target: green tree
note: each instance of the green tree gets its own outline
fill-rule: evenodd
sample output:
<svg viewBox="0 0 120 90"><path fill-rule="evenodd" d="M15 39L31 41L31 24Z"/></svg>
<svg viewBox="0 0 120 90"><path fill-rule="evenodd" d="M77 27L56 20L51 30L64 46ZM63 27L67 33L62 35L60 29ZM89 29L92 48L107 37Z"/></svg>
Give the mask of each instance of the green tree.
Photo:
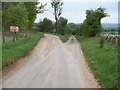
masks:
<svg viewBox="0 0 120 90"><path fill-rule="evenodd" d="M40 30L40 31L49 32L53 32L53 26L54 28L53 23L50 19L44 18L43 21L40 22L38 26Z"/></svg>
<svg viewBox="0 0 120 90"><path fill-rule="evenodd" d="M25 2L24 4L27 10L28 14L27 13L28 17L28 21L29 19L28 26L28 30L31 30L34 24L34 22L36 18L37 13L42 13L46 10L44 8L46 5L47 4L43 5L43 4L39 2L40 3L36 2ZM40 4L40 6L36 6L39 4Z"/></svg>
<svg viewBox="0 0 120 90"><path fill-rule="evenodd" d="M36 7L37 3L35 2L25 2L24 4L27 10L28 14L27 13L28 17L28 21L29 19L28 26L28 30L31 30L33 26L34 20L35 22L36 14L37 14L36 11Z"/></svg>
<svg viewBox="0 0 120 90"><path fill-rule="evenodd" d="M5 31L8 27L9 29L8 23L9 25L8 20L6 17L7 17L7 13L10 13L8 12L7 11L7 10L10 6L19 4L15 2L16 3L8 2L2 2L2 25L4 28Z"/></svg>
<svg viewBox="0 0 120 90"><path fill-rule="evenodd" d="M16 3L18 4L13 3L15 4L11 4L10 3L9 8L3 10L3 25L4 31L7 27L8 28L11 26L17 26L21 29L19 30L23 29L26 29L27 31L26 26L27 26L29 21L28 18L27 13L28 15L28 13L23 3ZM13 41L15 41L15 37L17 39L16 35L17 37L17 34L13 36Z"/></svg>
<svg viewBox="0 0 120 90"><path fill-rule="evenodd" d="M66 28L65 32L70 35L72 34L77 35L79 35L81 33L80 30L80 24L70 23L69 22L66 26Z"/></svg>
<svg viewBox="0 0 120 90"><path fill-rule="evenodd" d="M83 23L82 26L82 35L84 36L93 37L100 34L102 32L101 21L102 18L109 16L106 12L106 9L105 8L101 8L101 7L95 10L90 9L92 10L86 10L86 18Z"/></svg>
<svg viewBox="0 0 120 90"><path fill-rule="evenodd" d="M10 3L4 2L2 2L2 8L1 12L2 16L1 15L2 19L2 35L3 43L5 43L5 33L6 27L4 26L7 26L7 23L4 22L6 22L6 18L4 18L5 16L4 11L5 13L5 10L13 3L8 2Z"/></svg>
<svg viewBox="0 0 120 90"><path fill-rule="evenodd" d="M63 34L65 34L65 30L68 20L62 17L60 17L58 21L58 33Z"/></svg>
<svg viewBox="0 0 120 90"><path fill-rule="evenodd" d="M31 30L33 26L36 16L37 13L43 13L45 9L43 8L47 5L45 3L45 5L38 3L37 0L36 1L36 2L23 2L25 3L21 2L23 3L19 2L12 3L10 2L3 2L2 4L3 10L3 14L2 21L3 21L2 25L4 28L4 30L9 29L9 28L11 25L14 26L19 26L21 30L22 29L26 29L26 38L27 36L28 30ZM39 6L36 5L40 4Z"/></svg>
<svg viewBox="0 0 120 90"><path fill-rule="evenodd" d="M53 16L54 14L56 22L55 24L55 28L57 32L58 30L58 21L60 17L61 13L62 15L62 10L63 6L62 8L63 2L60 0L52 0L52 1L51 5L54 10Z"/></svg>
<svg viewBox="0 0 120 90"><path fill-rule="evenodd" d="M9 6L9 8L3 11L3 25L4 27L8 27L9 28L11 26L17 26L21 29L26 28L27 25L29 20L28 19L27 13L28 15L28 13L24 5L25 4L20 3L19 4L15 5L17 4L13 4Z"/></svg>

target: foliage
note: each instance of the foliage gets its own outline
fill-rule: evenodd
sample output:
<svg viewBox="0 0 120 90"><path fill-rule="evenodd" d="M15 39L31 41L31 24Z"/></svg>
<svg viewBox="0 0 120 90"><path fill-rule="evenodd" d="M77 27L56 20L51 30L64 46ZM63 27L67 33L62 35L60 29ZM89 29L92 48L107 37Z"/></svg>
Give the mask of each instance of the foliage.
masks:
<svg viewBox="0 0 120 90"><path fill-rule="evenodd" d="M101 23L101 19L108 16L108 15L105 11L105 9L100 7L101 8L99 8L95 10L90 9L92 10L86 10L86 18L81 26L82 36L95 37L93 36L99 35L102 31Z"/></svg>
<svg viewBox="0 0 120 90"><path fill-rule="evenodd" d="M14 42L9 41L5 43L3 43L3 47L2 50L3 48L2 53L2 66L3 68L9 65L14 62L18 59L25 56L30 52L33 47L34 49L34 47L39 39L43 36L43 33L38 33L40 32L32 33L34 32L31 33L29 38L22 38L13 43ZM8 38L9 40L9 37Z"/></svg>
<svg viewBox="0 0 120 90"><path fill-rule="evenodd" d="M58 21L58 33L64 35L65 33L65 28L67 24L68 20L62 17L60 17L60 19Z"/></svg>
<svg viewBox="0 0 120 90"><path fill-rule="evenodd" d="M79 35L80 31L80 25L79 24L69 23L68 23L66 27L65 32L66 34L70 35L74 34L75 35Z"/></svg>
<svg viewBox="0 0 120 90"><path fill-rule="evenodd" d="M24 4L27 10L28 14L27 13L28 17L28 21L29 19L28 26L28 30L30 30L33 26L34 21L36 17L36 13L37 15L36 11L36 7L37 3L35 2L25 2Z"/></svg>
<svg viewBox="0 0 120 90"><path fill-rule="evenodd" d="M14 26L18 26L22 29L26 27L28 23L29 20L28 19L27 13L28 14L26 9L24 5L25 4L20 3L16 5L15 3L13 4L11 4L8 9L3 10L3 26L5 27Z"/></svg>
<svg viewBox="0 0 120 90"><path fill-rule="evenodd" d="M28 30L31 30L33 26L33 24L36 18L37 13L43 13L45 11L44 7L48 4L43 5L43 4L39 2L40 3L36 2L24 2L24 4L27 10L28 14L28 19L29 21L28 26ZM39 4L40 4L40 6L36 6Z"/></svg>
<svg viewBox="0 0 120 90"><path fill-rule="evenodd" d="M47 4L43 4L39 2L37 2L38 3L36 4L40 6L36 6L36 12L39 13L44 13L45 9L46 11L45 6L47 6Z"/></svg>
<svg viewBox="0 0 120 90"><path fill-rule="evenodd" d="M39 27L39 31L48 32L53 32L53 26L54 28L53 23L50 19L44 18L43 21L40 22L38 26Z"/></svg>
<svg viewBox="0 0 120 90"><path fill-rule="evenodd" d="M2 32L3 36L3 42L5 42L5 36L4 34L5 30L9 30L9 27L12 26L17 26L21 29L19 30L26 30L26 34L25 35L27 38L28 34L27 36L28 30L34 29L33 28L33 27L37 12L38 13L43 13L45 9L43 8L47 5L46 4L44 5L41 3L42 4L38 3L37 1L35 2L3 2L2 5L3 9L2 7L3 11L2 24L3 28L2 30L3 34ZM39 6L36 5L40 4Z"/></svg>
<svg viewBox="0 0 120 90"><path fill-rule="evenodd" d="M9 7L10 6L14 4L16 4L16 5L20 3L16 2L2 2L2 10L8 9Z"/></svg>
<svg viewBox="0 0 120 90"><path fill-rule="evenodd" d="M53 16L54 14L56 22L55 24L55 28L57 32L58 30L58 21L60 17L60 16L62 13L62 8L63 2L60 0L52 0L52 1L51 5L54 10Z"/></svg>

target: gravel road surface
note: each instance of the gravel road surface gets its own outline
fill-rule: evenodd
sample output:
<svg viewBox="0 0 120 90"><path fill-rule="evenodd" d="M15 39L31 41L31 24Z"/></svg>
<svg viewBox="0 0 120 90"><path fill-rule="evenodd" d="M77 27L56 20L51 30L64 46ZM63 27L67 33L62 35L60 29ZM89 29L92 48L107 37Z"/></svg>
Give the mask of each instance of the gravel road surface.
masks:
<svg viewBox="0 0 120 90"><path fill-rule="evenodd" d="M53 35L45 34L45 37L40 40L37 45L31 53L23 59L23 61L27 60L27 62L19 68L14 70L12 73L5 78L3 80L2 85L3 83L3 88L97 88L99 87L98 84L91 73L90 72L84 58L81 48L79 44L74 36L71 36L67 42L65 43L62 42L58 37Z"/></svg>

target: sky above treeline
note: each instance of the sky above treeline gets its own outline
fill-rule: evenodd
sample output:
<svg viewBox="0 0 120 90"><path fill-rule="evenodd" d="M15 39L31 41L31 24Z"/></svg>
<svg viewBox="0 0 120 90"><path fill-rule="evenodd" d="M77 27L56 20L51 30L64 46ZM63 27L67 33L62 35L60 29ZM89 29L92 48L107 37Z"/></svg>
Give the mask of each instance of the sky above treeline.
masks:
<svg viewBox="0 0 120 90"><path fill-rule="evenodd" d="M62 14L61 16L69 20L67 21L70 23L81 23L85 20L86 16L85 12L87 11L85 10L92 9L96 9L100 7L105 8L106 8L107 13L111 16L109 17L103 18L101 22L104 23L118 23L118 1L120 0L63 0L64 4L63 5L63 9ZM51 6L51 0L40 0L38 1L43 3L43 4L47 3L47 6L45 7L46 11L45 12L41 14L37 14L37 16L35 22L37 23L44 19L44 18L48 18L52 20L53 21L55 21L53 13L53 8Z"/></svg>

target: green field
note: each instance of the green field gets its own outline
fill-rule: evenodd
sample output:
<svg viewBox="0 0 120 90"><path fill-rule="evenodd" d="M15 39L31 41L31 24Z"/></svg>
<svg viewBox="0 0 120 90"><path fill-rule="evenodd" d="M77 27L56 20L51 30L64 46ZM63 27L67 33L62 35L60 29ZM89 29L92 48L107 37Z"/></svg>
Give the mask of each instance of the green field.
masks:
<svg viewBox="0 0 120 90"><path fill-rule="evenodd" d="M25 38L19 38L16 42L12 42L12 40L9 35L9 37L6 37L6 43L3 43L2 46L2 65L3 69L4 67L9 65L18 59L27 55L35 46L38 40L42 37L43 37L43 33L38 32L34 33L33 32L29 34L29 37Z"/></svg>
<svg viewBox="0 0 120 90"><path fill-rule="evenodd" d="M99 83L100 81L101 86L107 88L113 88L118 87L118 46L112 45L111 43L105 42L105 46L103 48L99 48L99 39L97 38L78 38L84 53L86 59L91 69L95 75L95 77L98 81Z"/></svg>
<svg viewBox="0 0 120 90"><path fill-rule="evenodd" d="M112 35L118 35L118 31L110 31L106 32L102 32L105 34Z"/></svg>

